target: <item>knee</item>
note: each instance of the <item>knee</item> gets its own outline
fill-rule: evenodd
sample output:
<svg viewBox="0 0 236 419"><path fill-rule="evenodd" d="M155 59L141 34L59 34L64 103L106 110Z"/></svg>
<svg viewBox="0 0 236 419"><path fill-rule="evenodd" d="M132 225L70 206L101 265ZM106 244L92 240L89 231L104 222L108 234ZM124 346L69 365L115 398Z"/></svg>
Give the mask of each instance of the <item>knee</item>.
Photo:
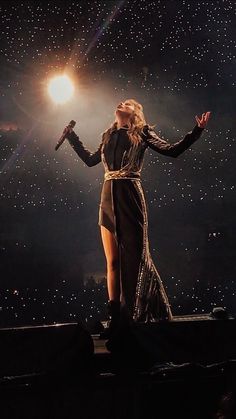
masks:
<svg viewBox="0 0 236 419"><path fill-rule="evenodd" d="M107 264L108 270L115 271L119 268L119 259L117 257L113 257L115 258L110 258L112 259L108 260Z"/></svg>

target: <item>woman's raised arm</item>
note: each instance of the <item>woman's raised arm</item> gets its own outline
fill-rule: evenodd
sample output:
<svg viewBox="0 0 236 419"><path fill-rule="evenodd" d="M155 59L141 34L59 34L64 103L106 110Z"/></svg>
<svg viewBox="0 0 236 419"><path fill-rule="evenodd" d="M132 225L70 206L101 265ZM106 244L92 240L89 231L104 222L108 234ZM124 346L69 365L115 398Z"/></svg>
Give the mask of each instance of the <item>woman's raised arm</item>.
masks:
<svg viewBox="0 0 236 419"><path fill-rule="evenodd" d="M173 157L177 157L181 154L187 149L200 137L203 130L206 126L210 116L211 112L203 113L201 117L195 116L197 123L194 127L192 131L188 132L184 137L184 138L172 144L160 138L157 134L149 125L145 125L142 132L144 140L145 140L149 147L163 155L167 155Z"/></svg>
<svg viewBox="0 0 236 419"><path fill-rule="evenodd" d="M154 130L150 127L146 125L143 129L144 139L149 147L154 150L161 154L177 158L181 154L193 144L200 136L204 128L199 127L196 125L193 130L187 133L184 138L179 141L172 144L160 138Z"/></svg>
<svg viewBox="0 0 236 419"><path fill-rule="evenodd" d="M83 144L79 139L79 138L78 134L77 136L74 131L68 132L68 133L66 137L68 140L72 147L85 164L90 167L94 166L101 162L101 154L102 140L100 143L98 149L94 152L89 151Z"/></svg>

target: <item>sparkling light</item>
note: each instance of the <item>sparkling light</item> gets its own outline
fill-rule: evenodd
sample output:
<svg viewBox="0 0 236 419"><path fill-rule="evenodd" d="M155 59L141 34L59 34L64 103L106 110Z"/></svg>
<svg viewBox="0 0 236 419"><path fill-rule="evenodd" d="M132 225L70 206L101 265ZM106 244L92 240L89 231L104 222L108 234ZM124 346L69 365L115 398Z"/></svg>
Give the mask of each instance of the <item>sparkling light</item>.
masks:
<svg viewBox="0 0 236 419"><path fill-rule="evenodd" d="M78 121L75 131L89 150L96 151L99 136L112 122L114 106L128 97L137 97L144 106L147 122L154 125L158 134L172 143L179 140L194 127L194 114L212 110L212 117L208 127L198 141L177 159L171 159L147 148L142 174L142 180L149 208L150 244L154 260L160 268L171 304L175 315L209 312L216 306L223 306L234 314L236 289L235 272L235 163L235 102L236 38L234 34L235 4L233 0L215 1L185 0L181 2L161 0L77 1L65 2L1 2L1 53L0 181L1 219L0 252L1 262L0 327L61 321L101 319L106 307L107 292L105 280L100 292L88 274L91 270L104 273L106 269L96 227L99 201L104 175L102 164L89 170L66 141L58 154L54 149L55 136L72 117ZM48 85L54 77L68 75L76 88L78 74L80 91L85 93L83 103L48 106L48 102L56 103L49 96ZM56 98L60 91L68 93L68 88L55 87Z"/></svg>

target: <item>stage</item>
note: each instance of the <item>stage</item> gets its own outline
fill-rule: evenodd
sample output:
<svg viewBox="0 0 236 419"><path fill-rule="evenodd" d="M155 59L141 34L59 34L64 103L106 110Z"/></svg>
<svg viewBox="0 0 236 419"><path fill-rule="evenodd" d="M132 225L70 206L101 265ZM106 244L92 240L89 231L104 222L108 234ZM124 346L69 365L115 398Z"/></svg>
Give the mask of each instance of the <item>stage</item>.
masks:
<svg viewBox="0 0 236 419"><path fill-rule="evenodd" d="M73 323L15 328L0 329L1 345L1 376L0 385L2 398L1 409L1 418L62 418L89 417L143 418L170 417L213 418L220 407L220 400L224 395L231 394L234 398L236 369L236 331L234 318L216 319L209 315L176 317L170 322L137 325L114 340L110 352L106 346L106 341L99 339L99 335L91 335L81 324Z"/></svg>

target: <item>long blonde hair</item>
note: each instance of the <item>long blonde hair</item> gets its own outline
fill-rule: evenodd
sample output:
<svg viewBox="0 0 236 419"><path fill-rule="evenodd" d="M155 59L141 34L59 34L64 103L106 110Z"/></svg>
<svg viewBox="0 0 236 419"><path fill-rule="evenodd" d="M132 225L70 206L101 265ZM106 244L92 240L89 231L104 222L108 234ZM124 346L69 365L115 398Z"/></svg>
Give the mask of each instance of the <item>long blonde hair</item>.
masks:
<svg viewBox="0 0 236 419"><path fill-rule="evenodd" d="M142 129L146 123L145 117L144 116L143 109L142 105L135 100L133 99L132 99L125 100L133 105L134 105L134 111L131 115L129 120L127 133L130 140L133 144L138 144L141 140L140 134ZM112 124L103 134L102 138L104 143L107 143L113 130L117 128L118 121L116 116L115 120Z"/></svg>

